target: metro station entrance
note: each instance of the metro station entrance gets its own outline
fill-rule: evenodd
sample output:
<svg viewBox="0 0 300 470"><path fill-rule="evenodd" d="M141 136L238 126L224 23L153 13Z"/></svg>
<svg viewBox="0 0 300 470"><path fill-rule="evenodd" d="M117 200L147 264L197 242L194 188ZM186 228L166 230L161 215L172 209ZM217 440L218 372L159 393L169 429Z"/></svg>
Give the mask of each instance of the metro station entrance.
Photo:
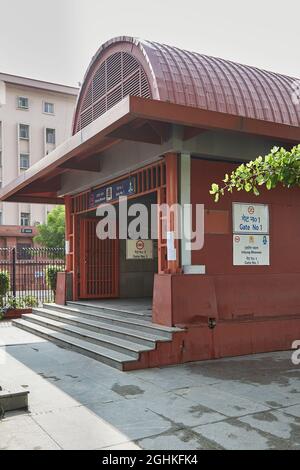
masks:
<svg viewBox="0 0 300 470"><path fill-rule="evenodd" d="M169 272L170 264L167 259L167 242L162 237L161 227L163 222L161 214L157 214L157 230L158 236L156 240L151 240L151 224L149 220L149 235L147 244L142 240L137 245L137 249L144 247L145 256L133 256L129 254L136 248L123 238L100 240L96 234L96 228L100 218L96 216L96 208L103 203L109 203L117 207L119 203L119 197L126 196L128 201L128 207L135 203L146 205L149 210L149 218L152 204L164 204L176 200L176 183L168 188L167 181L176 181L176 157L169 153L168 158L162 159L153 164L109 182L99 187L74 196L70 196L66 199L67 215L67 227L69 251L67 258L67 270L73 274L73 300L94 299L143 298L152 297L155 273Z"/></svg>

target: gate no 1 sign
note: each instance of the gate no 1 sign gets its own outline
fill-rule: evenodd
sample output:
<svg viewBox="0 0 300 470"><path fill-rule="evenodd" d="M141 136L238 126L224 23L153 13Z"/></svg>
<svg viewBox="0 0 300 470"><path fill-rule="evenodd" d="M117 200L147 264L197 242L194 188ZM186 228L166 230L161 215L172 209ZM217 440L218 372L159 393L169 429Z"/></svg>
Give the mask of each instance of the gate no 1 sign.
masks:
<svg viewBox="0 0 300 470"><path fill-rule="evenodd" d="M126 254L127 260L152 260L153 258L153 241L151 240L127 240L127 245Z"/></svg>

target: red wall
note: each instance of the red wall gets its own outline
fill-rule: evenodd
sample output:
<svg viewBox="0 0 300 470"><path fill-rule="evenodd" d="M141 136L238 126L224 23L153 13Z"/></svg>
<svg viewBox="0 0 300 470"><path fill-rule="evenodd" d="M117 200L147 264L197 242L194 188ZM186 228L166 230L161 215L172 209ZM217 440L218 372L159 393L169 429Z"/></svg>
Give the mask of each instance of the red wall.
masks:
<svg viewBox="0 0 300 470"><path fill-rule="evenodd" d="M278 189L270 191L263 191L260 198L244 193L227 194L217 205L209 193L212 182L219 183L235 166L231 164L193 159L191 175L192 181L192 204L200 203L205 205L205 241L203 249L192 253L192 264L205 264L207 275L163 274L156 275L153 300L153 318L154 322L170 326L179 326L185 329L172 343L173 347L163 351L158 348L154 355L143 358L145 367L173 363L290 349L293 341L300 338L300 189ZM259 203L269 204L270 213L271 266L233 266L232 202ZM215 323L215 329L210 329L212 318Z"/></svg>
<svg viewBox="0 0 300 470"><path fill-rule="evenodd" d="M280 188L271 191L263 190L258 198L251 194L236 192L232 195L228 194L216 204L209 192L212 183L217 183L221 182L225 174L230 172L237 166L232 164L219 162L211 162L193 158L191 175L192 185L191 194L192 204L203 203L206 210L222 211L218 213L213 213L206 218L206 228L204 249L198 251L194 251L192 255L192 264L206 265L207 273L211 275L220 274L265 274L288 273L300 273L300 189L288 189ZM269 204L270 218L270 252L271 266L233 266L232 217L232 202L260 203ZM227 216L228 223L224 222Z"/></svg>

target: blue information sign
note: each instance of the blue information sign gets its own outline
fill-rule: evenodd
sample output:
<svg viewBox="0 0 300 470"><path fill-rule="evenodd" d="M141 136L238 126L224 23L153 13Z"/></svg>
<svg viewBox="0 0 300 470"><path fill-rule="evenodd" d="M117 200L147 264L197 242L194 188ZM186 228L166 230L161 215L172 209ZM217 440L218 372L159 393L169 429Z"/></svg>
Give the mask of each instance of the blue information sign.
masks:
<svg viewBox="0 0 300 470"><path fill-rule="evenodd" d="M115 201L123 196L128 196L136 194L137 183L135 175L134 177L130 177L99 189L91 192L89 199L89 206L90 208L98 206L101 204Z"/></svg>

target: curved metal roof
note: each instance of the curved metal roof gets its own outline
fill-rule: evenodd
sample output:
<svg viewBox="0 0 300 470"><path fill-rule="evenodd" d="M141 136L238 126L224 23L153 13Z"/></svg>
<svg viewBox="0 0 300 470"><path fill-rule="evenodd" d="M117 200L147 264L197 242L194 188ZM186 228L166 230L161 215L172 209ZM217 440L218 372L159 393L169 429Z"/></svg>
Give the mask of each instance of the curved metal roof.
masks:
<svg viewBox="0 0 300 470"><path fill-rule="evenodd" d="M123 51L131 54L141 63L149 82L153 99L214 111L294 126L300 126L300 106L293 103L292 96L295 78L263 70L250 66L238 64L230 61L180 49L150 41L141 40L130 37L119 37L111 40L102 45L94 56L85 76L84 82L78 100L77 108L75 115L74 130L81 108L87 86L103 61L113 53Z"/></svg>

